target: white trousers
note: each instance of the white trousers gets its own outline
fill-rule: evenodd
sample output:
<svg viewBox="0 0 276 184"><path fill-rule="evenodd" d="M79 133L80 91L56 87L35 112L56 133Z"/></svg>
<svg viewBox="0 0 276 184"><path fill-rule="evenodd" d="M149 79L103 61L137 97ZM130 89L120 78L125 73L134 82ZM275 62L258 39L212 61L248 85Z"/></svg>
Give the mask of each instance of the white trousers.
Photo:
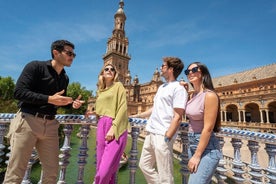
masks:
<svg viewBox="0 0 276 184"><path fill-rule="evenodd" d="M164 135L159 135L151 133L148 133L148 135L146 135L141 155L139 165L140 168L143 173L148 184L172 184L174 183L173 172L173 144L174 140L168 141L170 142L165 142L164 137Z"/></svg>

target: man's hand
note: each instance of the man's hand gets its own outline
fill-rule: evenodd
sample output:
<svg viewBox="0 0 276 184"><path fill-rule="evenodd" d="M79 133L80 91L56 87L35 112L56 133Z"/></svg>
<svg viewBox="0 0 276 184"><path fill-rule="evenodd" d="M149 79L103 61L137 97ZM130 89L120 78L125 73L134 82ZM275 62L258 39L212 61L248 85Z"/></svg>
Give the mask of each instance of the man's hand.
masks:
<svg viewBox="0 0 276 184"><path fill-rule="evenodd" d="M80 94L77 98L77 99L74 100L72 106L75 110L76 109L80 108L80 107L85 101L84 100L80 100L82 96Z"/></svg>
<svg viewBox="0 0 276 184"><path fill-rule="evenodd" d="M73 103L73 99L70 97L62 96L62 94L66 91L64 90L61 91L56 93L52 96L49 96L48 99L48 103L53 104L57 106L65 106L69 104Z"/></svg>

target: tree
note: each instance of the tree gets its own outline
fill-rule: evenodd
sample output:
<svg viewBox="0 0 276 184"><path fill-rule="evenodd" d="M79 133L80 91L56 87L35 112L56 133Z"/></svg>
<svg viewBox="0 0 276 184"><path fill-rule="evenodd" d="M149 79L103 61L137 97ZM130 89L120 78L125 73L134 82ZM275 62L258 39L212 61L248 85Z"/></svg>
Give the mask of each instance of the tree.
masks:
<svg viewBox="0 0 276 184"><path fill-rule="evenodd" d="M3 113L14 113L18 110L17 106L17 102L13 97L13 93L15 86L14 80L10 77L1 77L0 75L0 112Z"/></svg>
<svg viewBox="0 0 276 184"><path fill-rule="evenodd" d="M93 91L92 91L87 90L85 87L81 87L81 84L78 82L74 82L70 84L69 83L67 90L67 96L69 96L75 99L80 95L82 96L81 99L82 100L86 101L85 102L79 109L67 108L59 108L58 110L58 114L85 114L87 107L87 102L90 96L91 97L93 93Z"/></svg>
<svg viewBox="0 0 276 184"><path fill-rule="evenodd" d="M1 100L9 100L13 99L13 93L15 86L14 80L10 77L4 77L4 78L0 76L0 96Z"/></svg>
<svg viewBox="0 0 276 184"><path fill-rule="evenodd" d="M1 77L0 75L0 113L16 113L18 110L17 104L17 100L14 99L13 94L15 88L15 84L14 80L10 77ZM66 108L59 108L57 113L60 114L84 114L87 108L87 103L88 99L92 96L93 96L93 91L89 91L84 86L83 88L79 82L74 82L70 84L69 83L67 90L67 96L69 96L75 99L79 96L77 95L82 95L81 101L83 99L86 103L83 104L80 109Z"/></svg>

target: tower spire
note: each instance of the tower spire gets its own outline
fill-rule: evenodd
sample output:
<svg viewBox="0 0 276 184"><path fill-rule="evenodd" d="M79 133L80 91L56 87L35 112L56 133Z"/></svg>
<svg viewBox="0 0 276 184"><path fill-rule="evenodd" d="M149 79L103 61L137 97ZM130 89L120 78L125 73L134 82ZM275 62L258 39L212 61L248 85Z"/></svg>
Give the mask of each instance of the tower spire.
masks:
<svg viewBox="0 0 276 184"><path fill-rule="evenodd" d="M122 0L120 0L119 7L123 9L124 3L124 1Z"/></svg>
<svg viewBox="0 0 276 184"><path fill-rule="evenodd" d="M131 77L129 73L129 66L128 68L130 57L128 54L128 46L129 44L128 39L125 34L125 28L126 16L124 12L124 2L125 1L121 0L119 2L119 7L114 16L114 28L112 32L112 36L108 39L107 44L106 52L104 56L103 57L104 63L111 63L115 65L119 72L118 71L119 76L119 80L124 84L130 84L130 81Z"/></svg>

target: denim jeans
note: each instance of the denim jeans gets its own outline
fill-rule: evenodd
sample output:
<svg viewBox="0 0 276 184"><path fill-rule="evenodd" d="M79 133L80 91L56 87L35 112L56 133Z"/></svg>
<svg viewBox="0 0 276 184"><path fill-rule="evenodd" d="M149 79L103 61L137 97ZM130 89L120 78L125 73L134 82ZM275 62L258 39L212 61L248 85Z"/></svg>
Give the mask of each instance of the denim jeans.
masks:
<svg viewBox="0 0 276 184"><path fill-rule="evenodd" d="M196 173L190 174L189 179L189 184L207 184L211 183L211 181L212 177L215 172L218 165L219 161L222 157L222 153L221 153L219 144L218 140L213 133L210 138L209 142L203 154L202 155L201 160ZM189 142L189 146L188 153L190 159L195 152L197 148L200 138L201 133L190 133L188 134Z"/></svg>

